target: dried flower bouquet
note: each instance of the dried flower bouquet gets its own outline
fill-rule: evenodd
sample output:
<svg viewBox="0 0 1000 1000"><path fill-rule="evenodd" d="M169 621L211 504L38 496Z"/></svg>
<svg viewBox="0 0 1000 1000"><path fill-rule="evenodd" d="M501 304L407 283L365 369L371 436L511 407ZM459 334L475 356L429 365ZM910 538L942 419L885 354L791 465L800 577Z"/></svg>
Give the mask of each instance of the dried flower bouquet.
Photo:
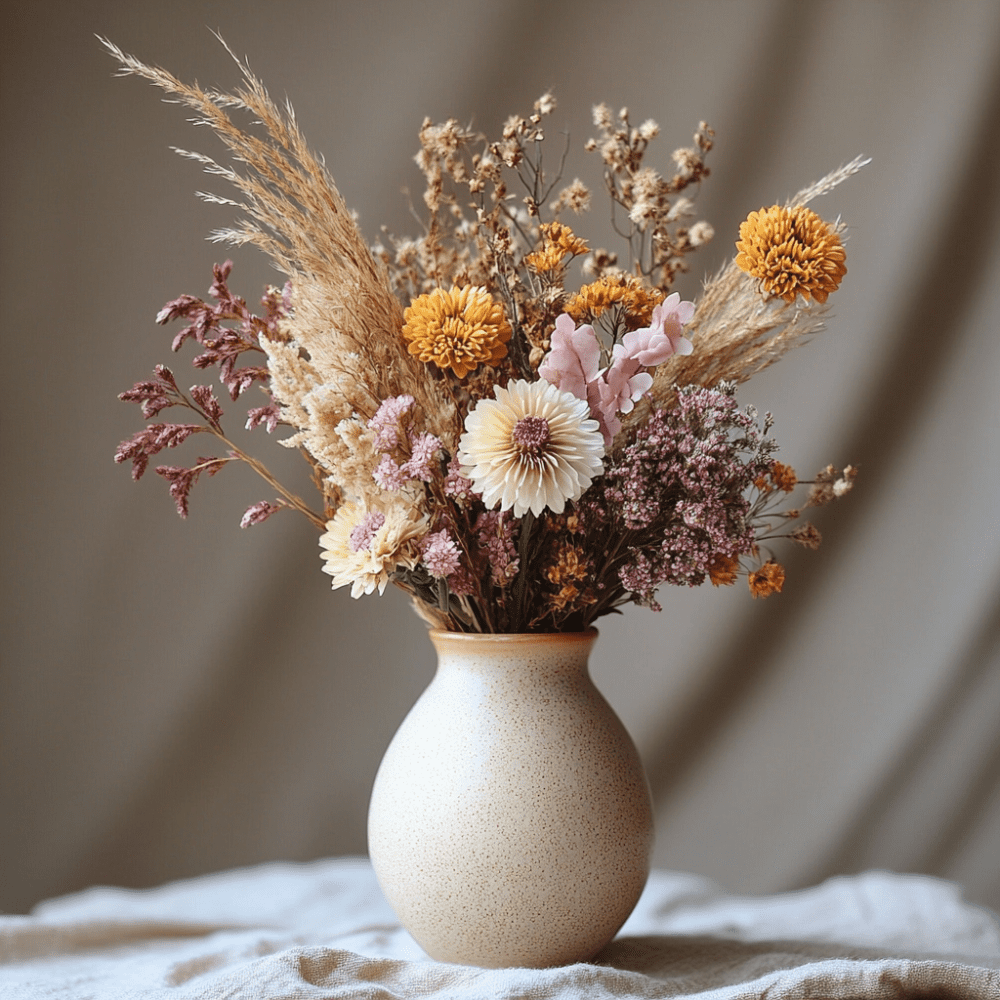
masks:
<svg viewBox="0 0 1000 1000"><path fill-rule="evenodd" d="M320 502L314 507L281 486L261 463L225 437L221 404L208 384L184 390L164 365L120 398L138 404L149 421L171 406L192 412L192 422L151 423L120 445L115 457L141 477L152 456L197 434L210 434L226 451L185 466L159 466L182 517L195 481L235 460L249 463L278 494L245 510L244 528L289 507L317 525L325 571L356 597L396 584L410 594L418 612L436 628L475 632L578 631L630 601L656 609L660 585L732 584L743 574L754 597L781 591L785 573L768 548L779 537L815 549L820 533L783 502L798 483L793 470L775 459L770 417L736 405L736 387L821 328L830 296L846 272L841 223L826 223L806 205L861 168L857 159L781 205L751 213L742 226L735 259L707 282L697 304L670 290L691 252L712 238L712 227L696 219L690 193L705 176L714 133L701 122L691 147L675 151L669 177L646 163L658 126L600 105L593 110L598 136L585 146L598 154L622 254L590 246L563 219L587 211L592 194L579 179L565 186L543 168L543 122L556 105L546 93L527 117L510 116L499 140L489 141L454 122L422 123L417 161L426 181L424 233L412 240L387 233L370 248L322 161L307 148L290 107L280 108L242 63L243 85L232 94L200 90L105 43L124 73L144 77L193 110L229 147L233 168L197 153L177 151L233 184L237 197L202 196L239 209L244 218L213 238L262 248L289 278L283 289L267 288L259 317L228 288L231 263L216 266L209 302L186 294L165 305L157 322L185 321L172 346L197 341L196 369L216 367L232 401L257 382L270 401L247 412L246 428L291 428L281 445L300 449L312 468ZM851 489L856 470L829 467L812 480L803 507L821 504Z"/></svg>

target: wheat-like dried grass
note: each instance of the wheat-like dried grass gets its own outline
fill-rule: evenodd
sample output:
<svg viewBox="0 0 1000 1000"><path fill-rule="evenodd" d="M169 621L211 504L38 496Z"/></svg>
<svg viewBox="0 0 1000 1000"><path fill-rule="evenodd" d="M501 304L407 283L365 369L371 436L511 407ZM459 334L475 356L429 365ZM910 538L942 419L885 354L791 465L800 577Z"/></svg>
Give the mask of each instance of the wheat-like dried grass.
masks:
<svg viewBox="0 0 1000 1000"><path fill-rule="evenodd" d="M401 337L402 311L382 264L376 261L325 165L310 149L298 128L291 105L278 106L246 65L221 41L239 67L244 83L231 94L185 84L167 71L145 64L102 37L100 41L120 64L120 75L142 76L200 115L192 123L210 127L227 147L239 169L226 166L203 154L177 149L178 154L198 162L207 173L223 177L238 190L239 200L199 192L206 201L234 206L247 214L232 227L214 231L212 239L236 245L252 244L265 252L292 281L293 316L286 335L305 351L318 378L342 396L344 415L372 416L382 399L403 393L411 394L424 412L427 427L449 444L458 439L454 407L444 405L425 366L410 356ZM252 126L263 127L263 137L252 133L232 120L234 110L252 115Z"/></svg>

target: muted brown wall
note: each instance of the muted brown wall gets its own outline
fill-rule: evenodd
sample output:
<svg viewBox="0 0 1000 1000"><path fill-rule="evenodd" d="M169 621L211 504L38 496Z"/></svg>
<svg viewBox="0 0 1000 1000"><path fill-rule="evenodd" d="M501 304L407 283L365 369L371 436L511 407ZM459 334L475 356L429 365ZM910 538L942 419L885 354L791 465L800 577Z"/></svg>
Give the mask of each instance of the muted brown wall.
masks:
<svg viewBox="0 0 1000 1000"><path fill-rule="evenodd" d="M420 184L411 160L421 119L455 117L489 133L551 86L560 100L551 131L570 130L573 146L566 171L599 186L596 163L580 151L598 100L660 122L659 164L706 119L718 132L699 206L718 234L680 286L687 295L730 254L739 221L862 152L874 162L816 208L850 224L848 270L828 332L742 389L743 402L774 411L782 458L807 473L830 462L861 466L856 493L817 519L827 541L818 553L790 557L787 592L762 604L740 591L670 591L658 616L636 607L603 625L593 673L639 742L658 803L658 865L707 873L735 891L768 892L871 866L933 873L963 881L971 897L1000 908L1000 548L999 343L1000 5L993 2L458 2L177 2L156 6L86 0L7 9L2 51L3 614L0 720L0 908L19 912L43 897L99 882L139 885L267 859L364 852L366 795L385 744L434 669L422 626L397 593L355 602L321 575L314 531L289 515L241 532L241 511L267 494L248 472L230 470L195 489L190 519L181 522L156 476L135 485L110 460L116 444L139 427L139 415L114 397L163 360L195 382L186 357L168 358L169 336L152 321L159 306L182 292L205 294L213 261L234 257L233 289L252 300L275 275L255 254L210 245L202 237L231 218L192 193L223 186L169 152L169 145L215 152L209 136L139 80L117 80L95 32L186 79L230 89L238 71L206 27L217 28L280 98L287 95L369 235L413 228L402 187ZM308 489L303 462L258 432L253 439L281 475ZM612 239L599 209L579 228L598 245Z"/></svg>

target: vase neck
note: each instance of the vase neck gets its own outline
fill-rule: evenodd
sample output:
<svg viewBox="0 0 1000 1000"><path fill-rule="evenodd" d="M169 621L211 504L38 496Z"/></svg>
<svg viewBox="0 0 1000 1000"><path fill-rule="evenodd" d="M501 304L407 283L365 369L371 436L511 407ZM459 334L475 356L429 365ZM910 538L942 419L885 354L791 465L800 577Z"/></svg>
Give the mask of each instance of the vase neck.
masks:
<svg viewBox="0 0 1000 1000"><path fill-rule="evenodd" d="M598 635L596 629L580 633L481 634L466 634L432 630L430 636L438 655L439 671L454 669L493 672L500 671L525 673L537 676L552 674L586 674L589 654Z"/></svg>

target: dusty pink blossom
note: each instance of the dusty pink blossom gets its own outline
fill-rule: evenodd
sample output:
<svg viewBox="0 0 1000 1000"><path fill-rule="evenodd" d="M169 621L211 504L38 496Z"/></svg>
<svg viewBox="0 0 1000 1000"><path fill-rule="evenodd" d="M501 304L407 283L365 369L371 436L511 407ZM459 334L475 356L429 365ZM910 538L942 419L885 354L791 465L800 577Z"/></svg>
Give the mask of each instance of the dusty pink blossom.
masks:
<svg viewBox="0 0 1000 1000"><path fill-rule="evenodd" d="M674 292L653 309L651 326L625 334L620 345L615 345L615 357L622 355L637 360L643 367L656 367L674 354L687 355L693 351L693 345L683 334L683 328L693 317L695 306L693 302L680 300L679 294Z"/></svg>
<svg viewBox="0 0 1000 1000"><path fill-rule="evenodd" d="M223 416L223 411L210 386L194 385L189 390L191 397L209 422L217 425Z"/></svg>
<svg viewBox="0 0 1000 1000"><path fill-rule="evenodd" d="M400 422L413 406L414 400L413 396L405 394L385 399L369 422L369 428L375 431L375 446L377 450L385 451L398 447L400 440Z"/></svg>
<svg viewBox="0 0 1000 1000"><path fill-rule="evenodd" d="M146 470L150 457L163 449L176 447L188 438L192 433L206 432L208 428L193 424L152 424L137 432L128 439L120 443L114 457L116 463L132 461L132 478L138 480Z"/></svg>
<svg viewBox="0 0 1000 1000"><path fill-rule="evenodd" d="M449 463L444 483L444 491L445 495L453 498L463 505L471 503L477 496L474 491L472 481L461 474L460 464L455 456Z"/></svg>
<svg viewBox="0 0 1000 1000"><path fill-rule="evenodd" d="M244 528L261 523L274 513L281 509L280 505L272 504L267 501L260 501L246 509L242 517L240 523L240 527Z"/></svg>
<svg viewBox="0 0 1000 1000"><path fill-rule="evenodd" d="M436 474L436 457L441 449L441 443L439 439L430 433L411 434L410 438L411 448L411 455L401 468L401 474L410 479L416 479L428 483Z"/></svg>
<svg viewBox="0 0 1000 1000"><path fill-rule="evenodd" d="M444 529L435 533L428 534L421 542L421 551L423 564L431 575L436 578L447 578L456 572L460 566L461 551L452 538L448 530Z"/></svg>
<svg viewBox="0 0 1000 1000"><path fill-rule="evenodd" d="M352 552L357 552L362 549L368 549L376 533L385 522L386 518L384 513L380 511L370 511L365 513L359 522L351 530L349 536L349 547Z"/></svg>
<svg viewBox="0 0 1000 1000"><path fill-rule="evenodd" d="M506 586L517 574L519 566L513 535L517 519L513 518L508 511L489 510L481 514L476 521L475 528L480 548L486 555L493 583L498 586Z"/></svg>
<svg viewBox="0 0 1000 1000"><path fill-rule="evenodd" d="M593 327L586 325L576 328L574 321L568 314L563 313L557 318L550 342L552 347L539 367L538 374L549 382L581 399L588 399L587 385L600 376L601 349Z"/></svg>
<svg viewBox="0 0 1000 1000"><path fill-rule="evenodd" d="M398 463L386 452L381 458L379 464L373 472L373 480L384 490L398 490L402 488L407 479Z"/></svg>
<svg viewBox="0 0 1000 1000"><path fill-rule="evenodd" d="M203 471L210 476L214 475L227 463L228 459L213 457L199 457L195 466L191 468L168 466L156 467L155 472L169 482L169 492L175 502L179 515L185 519L188 515L189 493Z"/></svg>
<svg viewBox="0 0 1000 1000"><path fill-rule="evenodd" d="M268 433L273 432L281 418L280 406L274 402L266 406L249 409L245 429L251 430L264 424Z"/></svg>

